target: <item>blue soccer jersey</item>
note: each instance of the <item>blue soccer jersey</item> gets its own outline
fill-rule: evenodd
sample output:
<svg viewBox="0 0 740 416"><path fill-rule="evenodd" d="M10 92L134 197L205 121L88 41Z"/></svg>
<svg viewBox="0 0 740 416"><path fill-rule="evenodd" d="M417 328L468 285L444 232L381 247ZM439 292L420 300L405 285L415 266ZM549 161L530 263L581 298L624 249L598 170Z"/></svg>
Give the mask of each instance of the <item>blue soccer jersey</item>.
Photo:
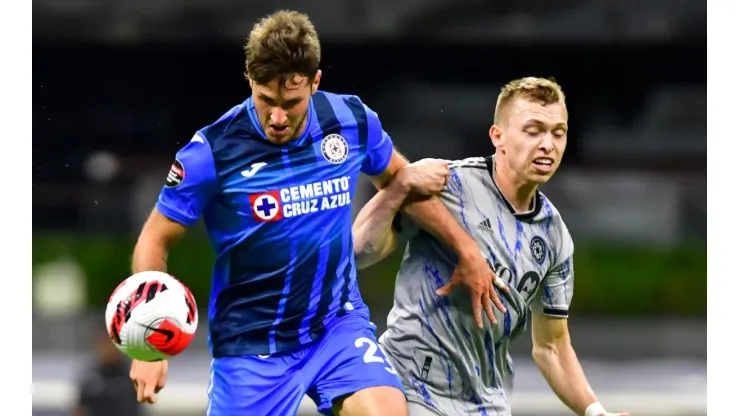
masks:
<svg viewBox="0 0 740 416"><path fill-rule="evenodd" d="M378 116L356 97L319 91L312 96L304 132L294 141L278 146L266 140L251 98L233 108L213 124L198 131L190 142L178 152L156 206L163 215L186 226L191 226L202 216L211 242L217 255L213 273L209 308L210 342L214 358L272 354L297 348L321 337L332 320L349 313L369 317L358 290L351 235L351 203L359 173L379 175L389 163L393 149L392 140L382 129Z"/></svg>

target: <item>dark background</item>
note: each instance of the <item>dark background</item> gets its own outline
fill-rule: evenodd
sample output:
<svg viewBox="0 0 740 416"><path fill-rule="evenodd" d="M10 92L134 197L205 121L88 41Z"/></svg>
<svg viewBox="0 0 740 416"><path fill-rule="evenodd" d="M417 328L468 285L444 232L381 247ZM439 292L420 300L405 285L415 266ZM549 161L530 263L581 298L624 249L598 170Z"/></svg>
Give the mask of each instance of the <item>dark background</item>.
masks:
<svg viewBox="0 0 740 416"><path fill-rule="evenodd" d="M561 211L576 241L576 287L571 324L574 342L594 387L609 407L627 407L636 414L706 414L706 4L698 1L537 1L263 1L137 1L47 0L34 2L33 49L34 408L63 413L74 402L76 381L91 358L94 333L102 327L102 309L112 289L129 274L130 253L140 226L153 205L175 152L199 129L248 96L241 46L256 19L277 9L294 7L311 15L322 39L322 90L359 95L379 116L398 148L410 158L439 157L450 159L490 154L491 146L487 136L498 91L510 79L526 76L553 76L564 88L570 116L569 144L560 172L543 189ZM203 413L208 374L207 325L203 319L195 345L173 362L169 387L157 408L162 411ZM192 287L201 306L207 303L212 255L198 228L171 254L171 271ZM524 337L515 347L518 372L519 414L559 414L563 407L535 407L555 400L528 357L530 341ZM363 293L381 333L391 301L397 256L359 276ZM361 182L354 205L357 210L373 193L371 185ZM655 402L678 403L670 410Z"/></svg>

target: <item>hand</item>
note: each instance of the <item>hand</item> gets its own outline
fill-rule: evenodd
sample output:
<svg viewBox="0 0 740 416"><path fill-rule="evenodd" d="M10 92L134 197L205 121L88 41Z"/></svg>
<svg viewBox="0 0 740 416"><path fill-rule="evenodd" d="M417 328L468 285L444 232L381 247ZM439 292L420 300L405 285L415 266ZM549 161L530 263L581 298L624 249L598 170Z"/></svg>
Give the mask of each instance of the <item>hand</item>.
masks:
<svg viewBox="0 0 740 416"><path fill-rule="evenodd" d="M156 395L165 385L168 369L168 361L146 362L133 360L131 366L130 377L134 384L137 394L137 400L141 403L145 402L153 404L157 401Z"/></svg>
<svg viewBox="0 0 740 416"><path fill-rule="evenodd" d="M508 293L508 287L501 279L496 276L480 251L476 248L468 253L459 256L458 264L447 284L438 289L436 293L441 296L449 294L456 285L463 284L470 292L474 317L479 328L483 328L482 309L485 309L487 315L493 324L497 323L491 304L503 313L507 312L502 303L494 286L495 285Z"/></svg>
<svg viewBox="0 0 740 416"><path fill-rule="evenodd" d="M416 193L423 195L431 195L441 192L448 180L450 172L447 162L439 159L423 159L406 166L401 169L399 173L402 183Z"/></svg>

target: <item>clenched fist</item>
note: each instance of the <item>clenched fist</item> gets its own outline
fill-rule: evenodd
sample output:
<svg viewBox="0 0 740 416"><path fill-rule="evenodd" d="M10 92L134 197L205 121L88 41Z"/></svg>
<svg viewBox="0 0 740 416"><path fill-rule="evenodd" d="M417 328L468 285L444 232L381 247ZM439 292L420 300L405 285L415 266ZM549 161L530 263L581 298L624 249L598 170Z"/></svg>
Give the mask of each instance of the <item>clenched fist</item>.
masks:
<svg viewBox="0 0 740 416"><path fill-rule="evenodd" d="M427 158L410 164L402 168L398 173L399 179L415 193L423 195L431 195L440 193L449 180L450 171L447 162L443 160Z"/></svg>

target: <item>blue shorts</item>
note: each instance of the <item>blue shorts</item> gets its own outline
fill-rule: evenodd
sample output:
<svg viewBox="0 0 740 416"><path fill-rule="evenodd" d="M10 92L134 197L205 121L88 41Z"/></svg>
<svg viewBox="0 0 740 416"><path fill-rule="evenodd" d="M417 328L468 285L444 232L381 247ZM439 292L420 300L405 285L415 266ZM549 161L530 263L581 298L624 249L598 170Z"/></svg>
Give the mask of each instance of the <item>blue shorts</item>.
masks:
<svg viewBox="0 0 740 416"><path fill-rule="evenodd" d="M334 399L368 388L379 386L392 386L404 391L397 375L378 346L374 332L375 328L365 317L351 314L337 319L328 325L326 334L318 341L294 351L265 356L224 357L213 360L211 368L211 380L208 391L209 400L207 416L230 416L295 415L304 396L308 395L316 404L321 414L330 415Z"/></svg>

